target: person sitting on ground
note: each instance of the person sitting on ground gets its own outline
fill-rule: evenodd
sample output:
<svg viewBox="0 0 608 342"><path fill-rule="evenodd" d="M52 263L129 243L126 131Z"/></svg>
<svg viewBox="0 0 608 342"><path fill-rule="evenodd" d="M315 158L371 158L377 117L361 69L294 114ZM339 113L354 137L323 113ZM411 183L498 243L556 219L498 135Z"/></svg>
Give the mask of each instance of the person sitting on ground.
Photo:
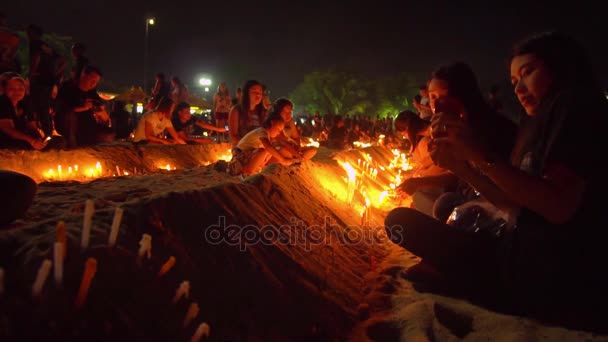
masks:
<svg viewBox="0 0 608 342"><path fill-rule="evenodd" d="M436 114L432 123L433 143L430 149L431 156L437 165L449 169L472 186L500 215L491 225L477 226L480 211L474 212L473 219L462 224L448 225L406 208L396 208L387 215L385 223L389 239L422 258L422 263L417 266L419 276L434 274L451 281L450 285L468 285L477 293L482 289L491 291L491 299L504 299L504 305L515 305L525 312L582 318L580 323L587 324L593 319L603 327L606 309L605 290L607 283L603 268L606 260L605 197L607 186L604 168L607 154L597 150L597 140L604 136L607 125L608 103L595 76L589 58L578 42L563 34L552 32L532 36L517 45L511 58L510 75L516 96L527 114L519 129L519 134L510 158L503 157L490 151L466 118L444 113ZM503 127L496 127L491 132L499 132Z"/></svg>
<svg viewBox="0 0 608 342"><path fill-rule="evenodd" d="M301 147L299 133L296 127L293 115L293 103L288 99L284 98L280 98L273 104L273 113L279 114L283 119L285 123L285 127L282 134L277 137L277 148L282 155L287 158L300 158L304 160L310 160L317 152L317 148L313 147Z"/></svg>
<svg viewBox="0 0 608 342"><path fill-rule="evenodd" d="M271 162L271 158L282 165L288 165L302 161L298 158L293 158L289 159L280 154L273 145L276 139L282 132L285 126L283 119L279 113L274 113L273 115L269 115L264 122L263 126L255 129L245 135L239 142L234 150L232 158L228 166L228 171L233 175L240 175L247 176L259 172L265 166Z"/></svg>
<svg viewBox="0 0 608 342"><path fill-rule="evenodd" d="M205 143L213 143L212 139L195 136L195 129L200 128L217 132L222 133L226 132L225 127L216 127L210 124L204 122L198 117L191 114L190 106L187 102L183 102L178 104L172 119L172 123L175 130L182 139L189 143L197 144L198 143L204 144Z"/></svg>
<svg viewBox="0 0 608 342"><path fill-rule="evenodd" d="M255 80L249 80L244 85L242 93L241 102L233 107L229 114L228 121L230 138L233 146L237 146L239 142L247 133L256 128L260 127L265 120L268 112L264 107L262 103L264 89L262 84Z"/></svg>
<svg viewBox="0 0 608 342"><path fill-rule="evenodd" d="M336 115L334 118L334 124L331 128L328 134L327 147L333 149L344 149L346 145L347 134L347 130L344 121L343 117L340 115Z"/></svg>
<svg viewBox="0 0 608 342"><path fill-rule="evenodd" d="M14 77L3 81L4 94L0 96L0 148L15 149L31 149L40 150L46 147L46 143L39 132L36 123L36 119L24 100L25 94L25 80L19 77Z"/></svg>
<svg viewBox="0 0 608 342"><path fill-rule="evenodd" d="M158 106L155 110L145 113L140 119L134 133L133 141L138 144L187 144L178 134L174 128L171 119L171 110L174 105L172 100L165 98L160 101ZM172 139L167 139L166 136L167 132Z"/></svg>
<svg viewBox="0 0 608 342"><path fill-rule="evenodd" d="M68 80L61 85L55 100L55 130L64 137L69 148L74 148L80 146L92 145L107 142L111 142L114 138L114 133L112 128L110 127L111 123L110 117L105 108L104 102L96 91L96 87L102 76L101 70L93 66L86 66L77 80Z"/></svg>
<svg viewBox="0 0 608 342"><path fill-rule="evenodd" d="M125 140L129 137L132 130L131 121L131 116L129 112L125 109L125 102L121 101L115 101L113 105L113 110L110 114L112 125L113 130L114 128L115 138L118 140Z"/></svg>

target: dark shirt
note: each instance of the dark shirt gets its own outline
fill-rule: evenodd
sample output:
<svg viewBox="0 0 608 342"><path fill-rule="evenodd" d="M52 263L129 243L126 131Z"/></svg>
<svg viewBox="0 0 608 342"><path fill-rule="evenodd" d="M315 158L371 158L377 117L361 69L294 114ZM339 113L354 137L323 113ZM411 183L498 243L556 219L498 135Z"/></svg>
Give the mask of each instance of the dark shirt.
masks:
<svg viewBox="0 0 608 342"><path fill-rule="evenodd" d="M76 107L82 106L88 98L101 103L103 102L95 89L87 91L82 91L75 80L70 80L62 83L55 101L55 123L56 129L60 134L64 135L68 134L65 120L68 113L72 113ZM94 132L97 125L92 109L76 113L78 116L78 130L77 134L79 143L84 143L89 140L94 138L92 132Z"/></svg>
<svg viewBox="0 0 608 342"><path fill-rule="evenodd" d="M112 125L112 129L113 127L117 139L124 139L128 137L131 133L130 120L130 113L123 109L119 109L121 110L114 111L110 114Z"/></svg>
<svg viewBox="0 0 608 342"><path fill-rule="evenodd" d="M82 71L88 64L89 66L89 60L87 56L82 55L77 57L75 61L75 65L73 69L74 76L74 80L79 78Z"/></svg>
<svg viewBox="0 0 608 342"><path fill-rule="evenodd" d="M35 121L35 117L27 104L27 99L22 100L17 106L17 112L8 97L5 94L0 97L0 119L8 119L12 120L15 128L20 131L31 136L39 136L39 133L31 131L28 127L28 123ZM0 131L0 141L5 141L12 140L14 139Z"/></svg>
<svg viewBox="0 0 608 342"><path fill-rule="evenodd" d="M339 127L335 126L330 130L328 140L328 147L336 149L343 149L345 146L346 137L347 131L345 126Z"/></svg>
<svg viewBox="0 0 608 342"><path fill-rule="evenodd" d="M188 136L196 135L197 131L198 131L198 127L196 124L197 122L201 122L201 119L193 115L191 117L187 122L183 123L180 121L177 115L174 115L172 119L172 123L174 128L177 132L183 132Z"/></svg>
<svg viewBox="0 0 608 342"><path fill-rule="evenodd" d="M55 73L58 56L56 52L49 46L41 40L34 40L29 43L30 55L30 61L34 56L39 56L39 62L36 70L34 71L30 70L30 81L34 84L38 85L51 86L57 82L57 77Z"/></svg>

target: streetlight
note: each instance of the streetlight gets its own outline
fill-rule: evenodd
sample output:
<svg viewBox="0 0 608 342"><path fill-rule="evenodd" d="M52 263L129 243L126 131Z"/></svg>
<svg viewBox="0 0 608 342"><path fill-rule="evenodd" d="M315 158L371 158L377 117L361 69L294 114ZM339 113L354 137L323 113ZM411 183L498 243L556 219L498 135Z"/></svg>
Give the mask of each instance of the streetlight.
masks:
<svg viewBox="0 0 608 342"><path fill-rule="evenodd" d="M149 26L151 26L155 25L155 18L151 17L146 19L145 33L144 56L144 70L143 87L144 93L147 89L147 66L148 52L149 30Z"/></svg>
<svg viewBox="0 0 608 342"><path fill-rule="evenodd" d="M199 84L202 86L207 87L212 85L212 80L208 78L200 78L199 80Z"/></svg>

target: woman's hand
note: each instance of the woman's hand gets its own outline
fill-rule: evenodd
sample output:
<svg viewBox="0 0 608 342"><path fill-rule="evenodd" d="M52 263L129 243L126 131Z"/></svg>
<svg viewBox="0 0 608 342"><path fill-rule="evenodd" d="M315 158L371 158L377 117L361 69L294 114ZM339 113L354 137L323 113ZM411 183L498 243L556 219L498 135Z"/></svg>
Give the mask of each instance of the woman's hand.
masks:
<svg viewBox="0 0 608 342"><path fill-rule="evenodd" d="M470 165L468 164L467 159L463 159L456 150L452 144L444 142L440 143L432 142L429 146L429 154L435 165L450 171L458 176L461 176L470 169Z"/></svg>
<svg viewBox="0 0 608 342"><path fill-rule="evenodd" d="M455 160L470 161L474 163L478 163L484 160L487 154L486 150L477 140L474 133L471 128L464 119L445 113L438 113L432 117L431 125L432 145L435 149L434 154L445 163L447 158ZM441 153L437 149L446 151L446 147L453 156L448 156L438 155ZM448 164L453 164L449 160Z"/></svg>

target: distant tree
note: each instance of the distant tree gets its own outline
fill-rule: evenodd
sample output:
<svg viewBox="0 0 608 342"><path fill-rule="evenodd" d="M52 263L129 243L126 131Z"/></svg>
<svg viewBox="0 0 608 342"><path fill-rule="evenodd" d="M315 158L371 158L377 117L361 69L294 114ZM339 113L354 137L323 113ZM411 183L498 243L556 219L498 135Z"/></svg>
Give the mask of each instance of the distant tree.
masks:
<svg viewBox="0 0 608 342"><path fill-rule="evenodd" d="M71 57L71 47L74 43L73 37L59 35L55 33L45 33L42 37L43 41L47 43L52 48L60 55L66 59L67 64L64 70L64 76L69 77L74 64L74 62ZM29 72L29 43L27 35L24 31L20 31L16 32L20 39L20 44L17 51L16 58L21 67L21 74L28 78Z"/></svg>
<svg viewBox="0 0 608 342"><path fill-rule="evenodd" d="M315 71L306 75L303 80L290 95L296 106L302 107L306 112L311 113L318 111L322 113L328 112L345 115L361 114L374 117L378 115L382 117L393 115L409 107L411 98L417 93L417 84L413 78L405 74L377 79L371 79L363 77L354 73L329 69L330 70Z"/></svg>

